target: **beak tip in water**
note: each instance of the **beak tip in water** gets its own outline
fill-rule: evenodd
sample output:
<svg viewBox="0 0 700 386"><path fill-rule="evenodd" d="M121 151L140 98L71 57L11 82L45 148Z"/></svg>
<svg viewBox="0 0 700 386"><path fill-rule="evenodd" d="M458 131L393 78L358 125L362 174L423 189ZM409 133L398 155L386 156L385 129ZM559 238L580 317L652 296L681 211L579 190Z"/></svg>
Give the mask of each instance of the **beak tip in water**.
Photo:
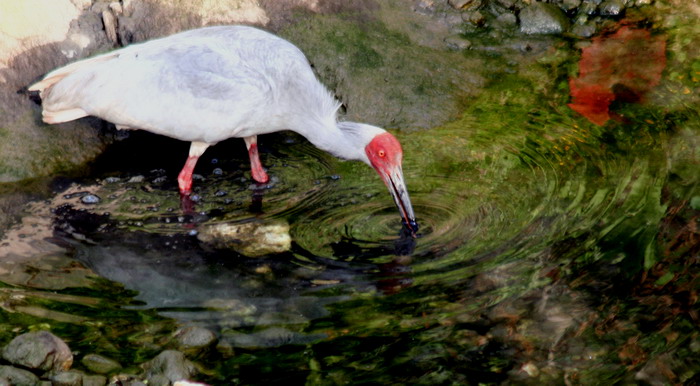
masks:
<svg viewBox="0 0 700 386"><path fill-rule="evenodd" d="M408 229L411 233L411 237L415 238L417 237L417 233L419 229L419 226L415 219L414 219L406 221L406 220L403 221L404 227Z"/></svg>

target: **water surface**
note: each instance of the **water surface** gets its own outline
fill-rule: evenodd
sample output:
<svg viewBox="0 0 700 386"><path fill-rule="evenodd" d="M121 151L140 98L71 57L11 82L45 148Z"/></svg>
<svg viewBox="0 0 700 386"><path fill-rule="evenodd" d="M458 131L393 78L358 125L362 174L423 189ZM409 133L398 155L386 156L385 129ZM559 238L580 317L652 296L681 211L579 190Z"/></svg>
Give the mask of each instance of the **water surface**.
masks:
<svg viewBox="0 0 700 386"><path fill-rule="evenodd" d="M396 131L405 151L404 172L421 229L416 240L404 233L391 197L373 171L363 164L338 161L293 134L283 133L261 137L262 159L272 179L265 187L252 183L242 141L227 141L207 152L196 169L194 211L182 211L175 179L187 145L139 132L113 146L84 178L55 181L56 196L30 206L21 226L8 233L7 250L21 268L19 275L6 263L2 288L4 339L14 336L13 329L50 327L79 352L99 352L133 367L159 353L178 326L195 324L211 329L221 338L218 347L199 359L206 371L197 379L215 384L268 384L272 382L345 383L508 383L693 382L700 374L697 307L698 219L700 204L698 177L700 119L693 95L699 87L700 61L679 52L698 28L672 30L646 29L640 36L658 49L659 40L669 45L668 64L648 88L606 78L605 92L615 97L605 104L571 109L570 81L577 78L581 51L577 42L564 41L548 53L514 58L493 56L492 81L478 98L470 101L464 115L447 124L424 131ZM281 223L288 224L292 242L289 252L252 258L198 240L203 226L224 223Z"/></svg>

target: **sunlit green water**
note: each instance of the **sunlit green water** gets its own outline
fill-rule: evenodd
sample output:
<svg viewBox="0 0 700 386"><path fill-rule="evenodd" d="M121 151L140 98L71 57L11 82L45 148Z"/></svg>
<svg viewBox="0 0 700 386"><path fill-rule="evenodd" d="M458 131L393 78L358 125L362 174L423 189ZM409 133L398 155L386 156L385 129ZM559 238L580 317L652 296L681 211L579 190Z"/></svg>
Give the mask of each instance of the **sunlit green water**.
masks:
<svg viewBox="0 0 700 386"><path fill-rule="evenodd" d="M691 93L697 93L700 61L685 56L698 28L667 31L671 51L665 78L644 103L612 105L616 118L599 127L568 108L568 77L575 74L576 50L565 44L535 61L526 58L518 64L494 58L493 80L479 98L472 100L461 118L427 131L397 133L405 151L404 172L421 228L417 240L401 236L399 215L380 180L366 165L335 160L291 133L263 137L263 161L273 179L267 187L252 186L242 144L224 144L204 157L198 168L196 214L182 214L174 180L180 161L145 158L130 167L115 162L154 138L137 135L117 146L92 176L65 190L49 203L56 219L56 241L63 248L47 252L46 263L30 265L41 282L8 283L1 291L7 313L2 314L6 341L23 328L51 327L79 352L101 352L133 367L160 352L177 326L191 322L214 330L235 353L217 349L199 359L206 371L197 379L215 384L288 382L318 384L353 383L557 383L650 382L659 379L690 383L700 375L697 312L697 225L700 203L698 177L700 118ZM254 259L199 243L194 233L206 224L254 221L288 221L293 242L290 252ZM79 196L62 196L87 190L101 197L99 204L82 204ZM79 285L60 286L62 276L80 276ZM53 288L43 275L59 277Z"/></svg>

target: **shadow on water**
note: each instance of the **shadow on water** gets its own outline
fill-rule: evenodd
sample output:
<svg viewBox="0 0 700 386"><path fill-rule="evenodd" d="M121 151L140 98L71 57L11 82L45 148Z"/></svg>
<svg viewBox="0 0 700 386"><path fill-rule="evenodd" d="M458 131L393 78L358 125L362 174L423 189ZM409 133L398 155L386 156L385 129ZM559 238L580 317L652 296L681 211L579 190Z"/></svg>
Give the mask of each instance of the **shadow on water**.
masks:
<svg viewBox="0 0 700 386"><path fill-rule="evenodd" d="M569 82L578 75L567 71L579 58L564 44L538 62L498 72L486 90L470 104L462 118L429 131L398 134L405 151L404 172L421 228L416 240L406 233L389 194L372 170L362 164L337 161L293 134L281 133L261 138L261 152L272 181L263 187L252 182L243 141L228 141L208 150L196 170L192 213L182 214L176 177L187 152L187 144L137 132L115 145L96 162L91 177L55 183L60 193L27 217L50 231L51 243L27 247L43 261L27 263L31 272L2 288L6 308L16 312L4 323L55 323L75 338L70 347L87 350L97 337L103 351L127 363L139 363L163 348L177 325L197 324L217 332L220 346L198 359L206 370L202 380L217 384L289 382L324 383L561 383L694 381L700 373L697 306L698 222L700 215L698 176L700 119L695 107L678 98L694 80L661 79L659 88L632 86L608 79L603 93L619 99L598 107L579 90L576 111L569 108ZM244 248L245 241L223 242L202 236L221 224L260 228L272 224L292 241L282 252L258 255ZM669 60L668 74L700 70L700 64ZM541 86L541 72L557 69L545 86ZM63 287L49 277L66 278ZM11 295L27 290L21 301ZM635 100L623 96L633 88Z"/></svg>

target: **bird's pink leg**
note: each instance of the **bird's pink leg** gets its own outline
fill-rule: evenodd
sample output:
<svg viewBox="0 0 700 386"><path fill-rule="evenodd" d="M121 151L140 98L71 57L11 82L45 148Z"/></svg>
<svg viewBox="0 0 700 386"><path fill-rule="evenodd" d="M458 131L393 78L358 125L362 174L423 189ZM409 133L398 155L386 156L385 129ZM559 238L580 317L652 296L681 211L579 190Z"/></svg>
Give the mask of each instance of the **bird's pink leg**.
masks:
<svg viewBox="0 0 700 386"><path fill-rule="evenodd" d="M263 168L260 160L257 145L257 136L244 137L244 138L249 154L250 161L251 165L251 170L252 178L259 183L266 183L269 181L269 177Z"/></svg>
<svg viewBox="0 0 700 386"><path fill-rule="evenodd" d="M189 156L184 166L178 176L178 184L181 195L188 195L191 193L192 181L192 175L199 157L202 155L209 145L202 142L192 142L189 152Z"/></svg>

